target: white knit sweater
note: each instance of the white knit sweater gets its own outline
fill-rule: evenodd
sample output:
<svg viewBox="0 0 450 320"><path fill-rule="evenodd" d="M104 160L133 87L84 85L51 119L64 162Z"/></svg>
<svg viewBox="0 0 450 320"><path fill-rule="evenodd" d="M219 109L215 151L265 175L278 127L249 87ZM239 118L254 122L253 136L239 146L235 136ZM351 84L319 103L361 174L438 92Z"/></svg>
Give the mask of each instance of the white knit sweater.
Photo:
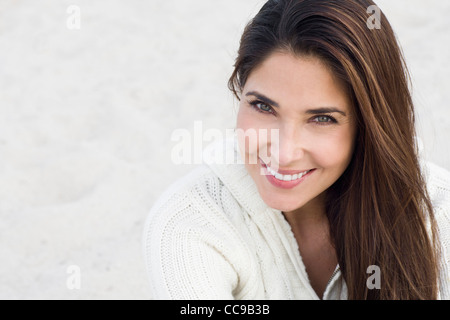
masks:
<svg viewBox="0 0 450 320"><path fill-rule="evenodd" d="M153 207L146 221L143 240L145 260L153 299L319 299L309 281L296 241L289 225L280 211L269 207L260 198L256 186L242 163L238 164L240 157L235 138L213 143L204 153L205 163L167 189ZM436 214L442 245L440 299L450 299L450 173L430 163L423 162L427 178L427 183ZM324 291L323 299L347 299L347 288L338 266ZM214 163L215 155L223 149L232 151L235 160L228 164Z"/></svg>

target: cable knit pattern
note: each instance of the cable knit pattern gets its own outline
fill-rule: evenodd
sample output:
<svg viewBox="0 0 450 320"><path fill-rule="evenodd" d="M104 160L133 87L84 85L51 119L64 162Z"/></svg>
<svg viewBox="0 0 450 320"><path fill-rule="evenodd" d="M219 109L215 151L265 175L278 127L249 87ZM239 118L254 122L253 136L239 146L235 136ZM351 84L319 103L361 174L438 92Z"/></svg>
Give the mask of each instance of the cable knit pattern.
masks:
<svg viewBox="0 0 450 320"><path fill-rule="evenodd" d="M296 241L289 225L280 211L269 207L260 198L256 186L240 160L236 139L215 142L204 151L205 163L169 187L153 206L146 222L143 236L145 261L150 281L151 292L154 299L319 299L310 284ZM440 298L450 300L450 173L436 165L425 163L424 168L428 181L429 191L435 208L442 245ZM337 266L335 275L331 278L322 299L347 299L347 287ZM223 151L225 145L225 150L233 152L233 161L227 164L214 162L219 151Z"/></svg>

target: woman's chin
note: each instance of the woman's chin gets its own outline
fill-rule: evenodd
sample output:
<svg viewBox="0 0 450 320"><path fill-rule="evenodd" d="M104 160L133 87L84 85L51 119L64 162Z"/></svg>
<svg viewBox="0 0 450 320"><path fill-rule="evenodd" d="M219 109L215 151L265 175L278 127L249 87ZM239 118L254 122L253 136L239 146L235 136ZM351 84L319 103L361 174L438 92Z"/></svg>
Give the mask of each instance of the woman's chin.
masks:
<svg viewBox="0 0 450 320"><path fill-rule="evenodd" d="M291 203L281 202L277 199L267 199L263 198L264 202L270 207L274 209L279 210L283 212L290 212L295 210L301 207L302 205L303 204L295 203L296 204Z"/></svg>

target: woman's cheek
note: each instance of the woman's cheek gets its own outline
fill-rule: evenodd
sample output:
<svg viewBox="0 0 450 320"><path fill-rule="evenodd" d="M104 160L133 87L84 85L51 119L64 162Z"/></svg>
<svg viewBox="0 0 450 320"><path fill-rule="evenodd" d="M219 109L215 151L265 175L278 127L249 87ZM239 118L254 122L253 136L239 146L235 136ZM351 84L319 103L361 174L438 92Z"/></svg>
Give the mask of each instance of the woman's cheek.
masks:
<svg viewBox="0 0 450 320"><path fill-rule="evenodd" d="M268 123L262 119L260 115L253 111L249 110L249 108L240 108L237 119L237 126L236 132L240 145L245 149L246 153L256 155L261 148L265 148L270 140L270 136L271 130Z"/></svg>
<svg viewBox="0 0 450 320"><path fill-rule="evenodd" d="M236 130L236 134L238 141L239 146L241 153L245 158L244 160L246 164L253 164L257 162L257 157L259 146L258 130L259 124L255 116L253 115L246 109L241 107L238 114L237 119Z"/></svg>
<svg viewBox="0 0 450 320"><path fill-rule="evenodd" d="M342 134L337 134L336 132L331 135L319 135L314 138L310 136L308 138L315 142L312 144L308 144L308 149L318 166L325 169L327 168L330 169L334 168L339 169L347 164L349 156L351 153L351 145L347 138Z"/></svg>

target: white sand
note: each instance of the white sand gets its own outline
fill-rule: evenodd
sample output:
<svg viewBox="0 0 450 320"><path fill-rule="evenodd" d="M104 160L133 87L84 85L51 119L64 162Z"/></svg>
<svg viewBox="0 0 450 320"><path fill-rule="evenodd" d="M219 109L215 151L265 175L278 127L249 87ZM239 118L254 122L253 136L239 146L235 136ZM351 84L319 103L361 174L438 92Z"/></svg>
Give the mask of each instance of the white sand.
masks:
<svg viewBox="0 0 450 320"><path fill-rule="evenodd" d="M174 165L171 161L171 133L178 128L193 130L195 120L202 120L204 129L215 128L222 130L233 127L235 102L226 87L243 27L264 1L248 0L153 0L147 1L89 0L0 0L0 257L0 299L150 299L141 252L142 225L148 211L160 193L180 175L190 169L193 165ZM378 3L385 11L399 36L412 73L421 135L429 158L450 170L449 142L450 138L450 36L450 2L441 0L383 0ZM69 30L66 25L68 5L77 5L81 10L81 30ZM81 289L69 290L66 284L68 277L67 268L72 265L80 266Z"/></svg>

